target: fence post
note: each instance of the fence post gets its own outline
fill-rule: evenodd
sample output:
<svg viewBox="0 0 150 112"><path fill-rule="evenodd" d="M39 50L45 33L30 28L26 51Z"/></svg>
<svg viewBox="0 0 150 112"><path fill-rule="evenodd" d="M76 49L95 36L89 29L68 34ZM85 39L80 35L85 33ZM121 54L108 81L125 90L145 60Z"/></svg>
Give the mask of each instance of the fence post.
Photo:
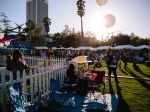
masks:
<svg viewBox="0 0 150 112"><path fill-rule="evenodd" d="M47 79L49 79L48 76L48 72L47 68L48 70L47 66L45 67L46 69L45 73L46 71L46 94L49 90L48 89L49 86L48 85L49 81L48 83L49 80Z"/></svg>
<svg viewBox="0 0 150 112"><path fill-rule="evenodd" d="M42 91L42 87L41 80L41 73L42 75L40 67L38 67L38 70L39 74L38 72L39 76L38 74L39 78L38 76L39 84L39 91Z"/></svg>
<svg viewBox="0 0 150 112"><path fill-rule="evenodd" d="M3 112L7 112L7 104L6 91L6 87L5 74L3 72L1 76L2 82L2 102L3 108Z"/></svg>
<svg viewBox="0 0 150 112"><path fill-rule="evenodd" d="M42 76L43 88L43 93L45 98L45 84L46 86L45 81L45 72L44 74L45 70L44 72L44 67L42 67Z"/></svg>
<svg viewBox="0 0 150 112"><path fill-rule="evenodd" d="M30 68L30 87L31 91L30 89L31 93L33 93L33 81L32 70ZM32 94L31 96L31 100L33 103L34 99L34 96Z"/></svg>
<svg viewBox="0 0 150 112"><path fill-rule="evenodd" d="M23 70L23 81L24 89L23 87L25 94L27 91L27 81L26 76L26 72L27 71ZM26 99L27 99L27 95L24 95Z"/></svg>

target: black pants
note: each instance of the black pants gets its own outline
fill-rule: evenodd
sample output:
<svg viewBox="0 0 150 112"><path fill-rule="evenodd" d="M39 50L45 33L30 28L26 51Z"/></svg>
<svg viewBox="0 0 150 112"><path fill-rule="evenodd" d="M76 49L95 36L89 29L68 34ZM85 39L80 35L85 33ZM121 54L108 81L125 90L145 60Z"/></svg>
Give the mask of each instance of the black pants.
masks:
<svg viewBox="0 0 150 112"><path fill-rule="evenodd" d="M124 62L124 69L128 68L127 67L127 62Z"/></svg>
<svg viewBox="0 0 150 112"><path fill-rule="evenodd" d="M110 67L108 67L108 76L110 77L111 76L111 72L113 72L115 80L115 82L118 82L116 71L116 68Z"/></svg>

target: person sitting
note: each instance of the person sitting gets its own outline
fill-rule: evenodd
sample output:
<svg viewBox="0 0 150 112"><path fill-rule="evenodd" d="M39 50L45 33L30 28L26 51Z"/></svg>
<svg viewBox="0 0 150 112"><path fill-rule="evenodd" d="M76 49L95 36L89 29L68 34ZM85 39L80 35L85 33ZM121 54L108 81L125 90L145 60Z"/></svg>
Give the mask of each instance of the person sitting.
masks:
<svg viewBox="0 0 150 112"><path fill-rule="evenodd" d="M75 84L77 79L79 78L77 76L79 72L77 72L75 71L75 67L73 63L72 62L69 66L69 68L67 70L66 74L67 76L65 80L66 82L69 81L68 83L73 84Z"/></svg>
<svg viewBox="0 0 150 112"><path fill-rule="evenodd" d="M7 59L6 70L12 71L11 70L11 66L12 56L11 55L7 55Z"/></svg>
<svg viewBox="0 0 150 112"><path fill-rule="evenodd" d="M64 83L69 84L76 84L75 87L75 89L78 89L78 92L81 96L81 94L84 95L86 94L87 90L88 80L86 79L79 78L83 76L82 75L79 71L75 71L75 66L72 62L69 66L69 68L67 70L66 74L67 76Z"/></svg>
<svg viewBox="0 0 150 112"><path fill-rule="evenodd" d="M17 76L17 70L19 70L20 74L20 78L24 77L23 76L23 71L24 69L29 70L30 68L26 63L24 59L24 57L23 53L19 50L14 50L13 53L13 60L11 62L11 70L13 74L13 79L16 80Z"/></svg>

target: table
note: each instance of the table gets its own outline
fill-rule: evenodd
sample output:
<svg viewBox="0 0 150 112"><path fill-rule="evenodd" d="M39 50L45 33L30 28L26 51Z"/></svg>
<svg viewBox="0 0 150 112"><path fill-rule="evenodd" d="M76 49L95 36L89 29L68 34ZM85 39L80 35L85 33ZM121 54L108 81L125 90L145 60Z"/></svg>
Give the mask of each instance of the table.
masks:
<svg viewBox="0 0 150 112"><path fill-rule="evenodd" d="M145 65L148 67L150 67L150 61L145 61Z"/></svg>

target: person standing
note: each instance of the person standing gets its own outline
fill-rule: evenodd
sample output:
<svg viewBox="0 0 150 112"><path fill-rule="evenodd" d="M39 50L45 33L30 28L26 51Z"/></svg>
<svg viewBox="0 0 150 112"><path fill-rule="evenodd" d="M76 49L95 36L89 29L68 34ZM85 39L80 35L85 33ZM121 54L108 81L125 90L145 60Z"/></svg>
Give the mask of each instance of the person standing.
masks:
<svg viewBox="0 0 150 112"><path fill-rule="evenodd" d="M116 84L120 83L118 81L116 70L117 68L117 64L118 58L117 60L116 52L113 50L112 49L107 57L108 73L108 79L111 80L111 73L112 71L115 79Z"/></svg>
<svg viewBox="0 0 150 112"><path fill-rule="evenodd" d="M124 67L125 71L127 68L128 57L126 51L124 51L123 57Z"/></svg>

